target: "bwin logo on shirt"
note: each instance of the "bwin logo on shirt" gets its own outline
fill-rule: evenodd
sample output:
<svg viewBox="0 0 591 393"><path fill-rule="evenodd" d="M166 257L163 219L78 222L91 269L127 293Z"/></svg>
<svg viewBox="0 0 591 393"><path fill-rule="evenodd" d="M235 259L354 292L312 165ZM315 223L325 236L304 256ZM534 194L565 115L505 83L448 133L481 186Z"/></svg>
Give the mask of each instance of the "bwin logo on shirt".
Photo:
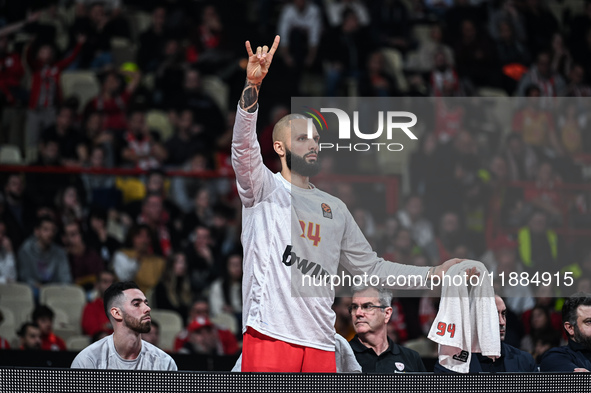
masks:
<svg viewBox="0 0 591 393"><path fill-rule="evenodd" d="M322 113L332 113L337 116L338 122L338 136L339 140L351 140L351 128L357 138L364 140L374 140L380 138L386 127L386 136L389 141L393 138L393 131L397 129L401 130L412 140L417 140L416 135L409 129L417 124L417 117L414 113L405 111L378 111L378 128L376 132L367 134L360 131L359 126L359 111L353 111L353 128L351 125L351 120L348 114L343 110L336 108L321 108L320 111L310 107L304 107L314 112L304 112L312 117L307 119L307 137L313 139L313 121L315 119L321 130L328 129L328 125ZM380 147L384 147L390 151L401 151L405 147L399 143L351 143L347 144L319 143L319 151L329 149L352 151L367 151L373 148L380 152ZM401 118L411 119L405 122L394 121Z"/></svg>

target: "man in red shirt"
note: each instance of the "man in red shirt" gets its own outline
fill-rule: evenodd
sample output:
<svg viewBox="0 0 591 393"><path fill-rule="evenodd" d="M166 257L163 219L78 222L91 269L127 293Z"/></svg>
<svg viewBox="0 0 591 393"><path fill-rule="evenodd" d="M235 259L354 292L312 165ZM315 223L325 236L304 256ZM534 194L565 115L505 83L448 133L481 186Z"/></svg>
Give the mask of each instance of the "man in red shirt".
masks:
<svg viewBox="0 0 591 393"><path fill-rule="evenodd" d="M217 336L218 341L221 345L221 352L225 355L232 355L237 353L239 349L235 336L228 330L223 329L213 325L210 321L210 313L208 301L204 298L200 298L195 300L189 312L188 321L188 326L184 329L176 336L174 344L174 351L177 352L183 348L190 340L190 336L192 332L204 327L204 321L207 321L206 325L210 326L213 333Z"/></svg>
<svg viewBox="0 0 591 393"><path fill-rule="evenodd" d="M42 305L35 308L32 316L33 322L37 324L39 327L41 335L41 350L51 350L55 351L66 350L66 345L63 339L53 333L53 323L55 314L52 309L44 305Z"/></svg>
<svg viewBox="0 0 591 393"><path fill-rule="evenodd" d="M35 52L33 49L35 45L30 44L26 52L26 59L32 73L31 78L31 89L29 99L29 108L27 112L26 132L27 138L26 142L29 147L36 146L40 134L43 129L48 127L55 122L56 112L55 108L61 99L60 81L62 71L66 69L76 58L86 40L86 36L79 36L76 45L68 56L57 62L55 58L55 50L53 46L48 44L41 45Z"/></svg>
<svg viewBox="0 0 591 393"><path fill-rule="evenodd" d="M105 290L115 282L115 276L113 272L109 271L102 271L98 276L95 286L98 294L95 300L86 304L83 313L81 321L83 333L90 336L94 336L99 333L104 332L110 335L113 331L113 328L109 320L104 311L104 305L103 298Z"/></svg>

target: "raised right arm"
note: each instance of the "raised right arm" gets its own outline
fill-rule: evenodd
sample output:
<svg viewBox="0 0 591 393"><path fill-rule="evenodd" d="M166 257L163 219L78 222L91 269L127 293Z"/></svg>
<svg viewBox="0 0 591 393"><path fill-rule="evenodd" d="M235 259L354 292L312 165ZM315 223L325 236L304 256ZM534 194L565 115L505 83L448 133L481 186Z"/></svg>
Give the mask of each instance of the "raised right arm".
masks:
<svg viewBox="0 0 591 393"><path fill-rule="evenodd" d="M262 81L266 75L279 42L279 36L276 37L271 50L266 46L257 48L257 53L253 53L249 41L246 42L246 47L249 57L247 68L246 83L241 95L236 115L232 138L232 163L236 176L239 194L243 204L247 207L251 207L262 199L265 194L266 185L270 185L272 174L264 165L262 159L256 132L256 123L258 112L258 95Z"/></svg>

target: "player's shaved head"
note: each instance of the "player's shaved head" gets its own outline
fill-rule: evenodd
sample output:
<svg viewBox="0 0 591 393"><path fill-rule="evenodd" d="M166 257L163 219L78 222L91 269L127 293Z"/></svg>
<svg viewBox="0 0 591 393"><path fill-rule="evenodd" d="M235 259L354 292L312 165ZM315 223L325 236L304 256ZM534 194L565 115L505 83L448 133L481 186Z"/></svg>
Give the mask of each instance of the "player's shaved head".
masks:
<svg viewBox="0 0 591 393"><path fill-rule="evenodd" d="M302 119L306 120L307 118L303 115L296 113L294 114L289 114L281 118L275 125L273 131L273 142L279 141L284 142L288 139L289 133L291 129L291 121L297 119Z"/></svg>

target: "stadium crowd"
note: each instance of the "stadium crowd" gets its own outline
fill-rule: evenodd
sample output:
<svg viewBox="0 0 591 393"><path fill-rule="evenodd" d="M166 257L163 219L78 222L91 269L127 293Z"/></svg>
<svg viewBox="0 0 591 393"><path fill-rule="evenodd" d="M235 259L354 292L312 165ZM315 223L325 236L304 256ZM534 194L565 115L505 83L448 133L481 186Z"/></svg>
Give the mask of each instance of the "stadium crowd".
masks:
<svg viewBox="0 0 591 393"><path fill-rule="evenodd" d="M18 281L30 285L36 297L44 284L76 284L85 289L89 303L81 318L83 332L96 340L112 331L107 318L99 318L103 292L115 280L134 280L150 300L151 308L177 311L185 325L173 347L182 353L233 354L239 350L242 303L242 252L240 244L240 203L231 174L230 148L236 101L244 85L244 41L260 42L280 33L281 45L275 68L269 75L263 100L272 102L261 115L260 137L265 164L274 171L279 169L270 141L273 124L289 111L289 98L300 95L383 97L474 97L493 91L500 96L528 97L512 115L510 129L488 128L469 122L466 108L449 107L419 139L419 145L407 161L408 191L397 213L377 219L360 201L358 188L335 187L334 194L345 201L371 244L386 259L413 265L434 265L453 257L482 260L494 273L572 272L572 291L591 292L591 249L588 240L591 228L591 188L584 186L583 167L591 162L591 133L585 97L591 97L591 0L580 11L552 0L424 0L314 0L190 1L86 0L0 2L0 105L2 111L0 143L17 146L22 164L59 171L0 172L0 284ZM497 293L506 298L508 327L505 342L530 353L536 358L567 339L560 319L561 297L570 294L542 286L498 286ZM424 340L437 313L437 300L429 297L394 298L387 335L398 344ZM53 319L53 311L43 304L20 333L41 329L27 346L65 349L45 321ZM97 80L94 96L62 95L62 78L85 73ZM350 340L354 335L348 297L336 299L337 331ZM144 169L143 175L126 176L99 172L111 168ZM210 321L221 315L231 316L234 336ZM553 111L543 104L545 97L561 104ZM222 177L198 176L214 170ZM168 177L169 170L182 172Z"/></svg>

